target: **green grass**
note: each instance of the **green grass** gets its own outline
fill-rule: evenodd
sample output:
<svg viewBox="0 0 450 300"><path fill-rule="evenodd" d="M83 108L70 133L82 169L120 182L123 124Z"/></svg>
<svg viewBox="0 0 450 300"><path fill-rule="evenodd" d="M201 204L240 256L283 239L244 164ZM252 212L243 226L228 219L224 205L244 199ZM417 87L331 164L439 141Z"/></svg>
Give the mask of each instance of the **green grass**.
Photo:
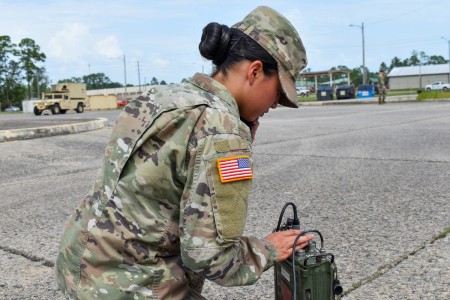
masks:
<svg viewBox="0 0 450 300"><path fill-rule="evenodd" d="M12 114L19 113L23 113L23 111L14 111L12 112L0 111L0 114Z"/></svg>
<svg viewBox="0 0 450 300"><path fill-rule="evenodd" d="M310 94L310 95L305 97L299 96L298 97L298 101L301 102L316 101L317 99L316 94Z"/></svg>
<svg viewBox="0 0 450 300"><path fill-rule="evenodd" d="M417 99L421 101L427 100L444 99L450 99L450 91L445 91L447 92L441 91L423 91L422 93L418 94L418 95Z"/></svg>

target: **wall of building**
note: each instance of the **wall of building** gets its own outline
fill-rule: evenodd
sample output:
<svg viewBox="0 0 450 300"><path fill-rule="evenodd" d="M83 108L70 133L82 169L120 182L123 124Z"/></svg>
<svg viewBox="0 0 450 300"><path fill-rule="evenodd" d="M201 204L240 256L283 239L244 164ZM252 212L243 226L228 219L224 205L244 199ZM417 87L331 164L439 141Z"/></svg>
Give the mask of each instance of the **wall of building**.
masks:
<svg viewBox="0 0 450 300"><path fill-rule="evenodd" d="M104 89L92 90L88 90L87 93L88 96L105 95L115 95L120 99L126 99L131 100L137 97L148 90L152 86L148 85L145 85L141 86L136 86L124 88L125 87L119 88L112 88Z"/></svg>
<svg viewBox="0 0 450 300"><path fill-rule="evenodd" d="M428 84L439 81L448 82L448 74L437 74L433 75L423 75L421 76L417 75L413 76L409 76L389 77L389 89L393 90L404 89L417 89L424 88Z"/></svg>
<svg viewBox="0 0 450 300"><path fill-rule="evenodd" d="M40 99L32 99L28 100L23 100L22 103L22 109L24 113L33 113L34 105Z"/></svg>
<svg viewBox="0 0 450 300"><path fill-rule="evenodd" d="M115 95L94 95L88 97L88 102L87 109L93 110L110 109L116 109L117 107L117 101L118 97Z"/></svg>

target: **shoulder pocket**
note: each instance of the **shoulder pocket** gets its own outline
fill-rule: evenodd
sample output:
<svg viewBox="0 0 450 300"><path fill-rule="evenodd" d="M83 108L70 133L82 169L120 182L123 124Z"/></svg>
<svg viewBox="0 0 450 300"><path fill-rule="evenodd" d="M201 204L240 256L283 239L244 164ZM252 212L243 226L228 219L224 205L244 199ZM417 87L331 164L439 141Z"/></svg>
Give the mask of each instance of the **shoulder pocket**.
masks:
<svg viewBox="0 0 450 300"><path fill-rule="evenodd" d="M211 158L207 163L208 167L207 178L211 193L211 199L215 223L220 242L236 240L242 236L245 227L248 203L248 197L252 181L252 161L249 152L242 151L231 151L226 154L228 156Z"/></svg>

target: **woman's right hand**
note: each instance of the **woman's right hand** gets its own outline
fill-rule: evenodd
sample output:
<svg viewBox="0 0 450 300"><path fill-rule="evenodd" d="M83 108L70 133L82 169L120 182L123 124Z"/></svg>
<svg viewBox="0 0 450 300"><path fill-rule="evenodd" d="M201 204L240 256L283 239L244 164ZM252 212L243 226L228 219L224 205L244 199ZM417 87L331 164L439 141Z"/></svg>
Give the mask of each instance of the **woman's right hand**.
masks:
<svg viewBox="0 0 450 300"><path fill-rule="evenodd" d="M272 233L265 237L265 239L274 245L278 253L278 261L280 262L285 260L292 255L293 244L296 238L302 231L300 230L287 230L285 231L281 231ZM295 249L297 251L303 248L307 245L308 241L314 238L314 234L306 234L298 239Z"/></svg>

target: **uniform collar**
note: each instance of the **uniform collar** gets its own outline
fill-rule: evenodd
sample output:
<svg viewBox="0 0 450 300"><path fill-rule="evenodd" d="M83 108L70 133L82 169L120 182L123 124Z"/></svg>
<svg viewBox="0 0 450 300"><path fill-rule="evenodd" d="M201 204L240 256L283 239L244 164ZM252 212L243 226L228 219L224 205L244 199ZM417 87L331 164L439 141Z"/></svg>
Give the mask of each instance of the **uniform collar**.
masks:
<svg viewBox="0 0 450 300"><path fill-rule="evenodd" d="M223 103L230 111L232 113L239 117L239 110L236 102L234 98L228 89L223 85L209 76L200 73L196 73L190 80L191 83L201 89L220 98L223 102Z"/></svg>

